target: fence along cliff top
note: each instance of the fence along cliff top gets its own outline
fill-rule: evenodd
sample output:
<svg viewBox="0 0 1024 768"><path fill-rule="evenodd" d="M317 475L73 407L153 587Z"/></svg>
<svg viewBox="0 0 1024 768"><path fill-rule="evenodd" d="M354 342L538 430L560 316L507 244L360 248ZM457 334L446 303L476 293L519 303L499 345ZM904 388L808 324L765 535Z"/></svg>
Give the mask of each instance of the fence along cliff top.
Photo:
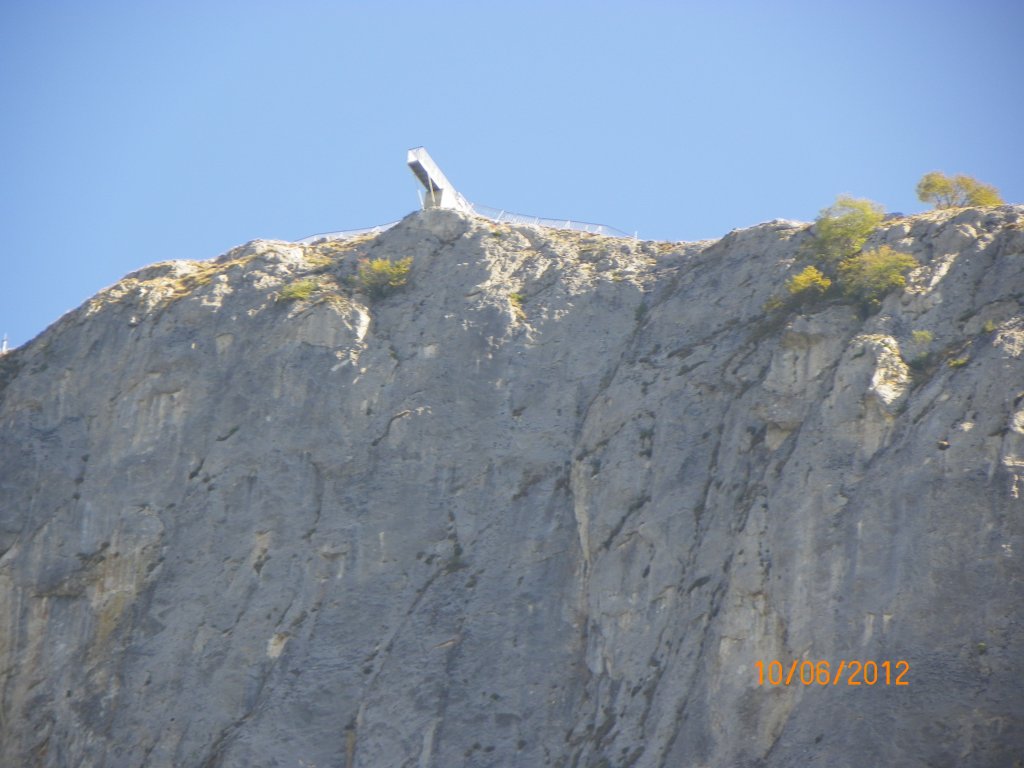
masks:
<svg viewBox="0 0 1024 768"><path fill-rule="evenodd" d="M424 187L423 208L444 208L501 222L532 225L579 231L611 237L633 237L624 232L604 225L558 219L550 219L519 214L472 203L458 192L430 156L425 147L416 147L407 151L407 163L414 174ZM366 234L383 232L399 222L391 223L370 228L315 234L297 241L307 243L325 239L341 239Z"/></svg>

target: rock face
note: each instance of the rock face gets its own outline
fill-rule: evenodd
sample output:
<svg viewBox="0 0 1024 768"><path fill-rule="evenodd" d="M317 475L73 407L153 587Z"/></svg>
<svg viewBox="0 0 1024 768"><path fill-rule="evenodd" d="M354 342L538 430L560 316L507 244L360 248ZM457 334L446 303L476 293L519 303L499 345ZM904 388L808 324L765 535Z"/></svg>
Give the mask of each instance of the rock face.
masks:
<svg viewBox="0 0 1024 768"><path fill-rule="evenodd" d="M658 244L502 225L438 210L415 214L377 238L311 245L256 241L212 262L168 262L134 273L0 361L0 760L3 766L385 767L1011 766L1024 755L1024 633L1021 626L1024 541L1024 206L931 213L887 222L869 242L913 253L923 266L867 320L843 303L772 317L762 307L791 274L808 226L777 220L708 243ZM409 290L371 301L352 287L358 258L414 258ZM804 661L848 665L837 685L803 685ZM869 664L851 679L851 660L876 662L878 683L868 687ZM775 659L791 683L769 685Z"/></svg>

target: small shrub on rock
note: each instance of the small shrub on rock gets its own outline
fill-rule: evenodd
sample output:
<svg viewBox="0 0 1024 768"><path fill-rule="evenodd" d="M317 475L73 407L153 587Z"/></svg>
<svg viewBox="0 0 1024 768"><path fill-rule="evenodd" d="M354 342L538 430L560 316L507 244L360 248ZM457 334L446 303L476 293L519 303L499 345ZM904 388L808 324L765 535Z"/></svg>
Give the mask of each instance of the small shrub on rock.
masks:
<svg viewBox="0 0 1024 768"><path fill-rule="evenodd" d="M284 287L279 293L277 299L279 302L307 300L319 287L318 281L314 279L301 279L293 282Z"/></svg>
<svg viewBox="0 0 1024 768"><path fill-rule="evenodd" d="M394 262L385 258L360 260L356 277L356 281L359 288L372 298L382 298L403 288L408 284L412 262L412 258L408 257Z"/></svg>
<svg viewBox="0 0 1024 768"><path fill-rule="evenodd" d="M787 290L791 297L802 300L818 298L828 290L833 282L814 266L809 266L791 278L787 283Z"/></svg>
<svg viewBox="0 0 1024 768"><path fill-rule="evenodd" d="M839 284L844 294L859 301L868 309L876 309L885 295L892 291L905 286L906 282L905 275L918 264L911 255L898 252L886 245L846 259L839 265Z"/></svg>
<svg viewBox="0 0 1024 768"><path fill-rule="evenodd" d="M912 330L909 347L911 354L907 362L912 371L916 373L924 373L933 366L935 356L931 348L934 337L933 331L925 330Z"/></svg>
<svg viewBox="0 0 1024 768"><path fill-rule="evenodd" d="M786 284L786 295L782 296L778 295L772 296L763 306L764 311L770 313L794 309L811 304L825 296L832 284L832 280L823 274L821 270L813 266L808 266L799 273L790 278Z"/></svg>
<svg viewBox="0 0 1024 768"><path fill-rule="evenodd" d="M525 314L524 307L525 297L520 293L509 293L509 299L512 306L515 317L519 319L525 319Z"/></svg>

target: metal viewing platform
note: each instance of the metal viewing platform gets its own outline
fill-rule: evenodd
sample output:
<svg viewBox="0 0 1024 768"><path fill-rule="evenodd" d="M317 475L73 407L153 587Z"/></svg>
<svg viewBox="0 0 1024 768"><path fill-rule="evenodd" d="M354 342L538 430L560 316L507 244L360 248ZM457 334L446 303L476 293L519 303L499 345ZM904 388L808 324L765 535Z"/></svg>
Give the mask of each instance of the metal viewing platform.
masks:
<svg viewBox="0 0 1024 768"><path fill-rule="evenodd" d="M422 201L424 209L439 208L452 210L502 223L521 224L582 232L616 238L637 237L604 225L561 219L552 219L513 213L508 211L472 203L457 191L423 146L408 150L407 162L413 173L423 186L425 191ZM309 236L295 242L312 243L322 240L336 240L382 233L399 223L392 222L372 228L327 232Z"/></svg>
<svg viewBox="0 0 1024 768"><path fill-rule="evenodd" d="M473 207L453 186L430 156L424 147L416 147L408 151L407 160L409 167L425 188L424 208L443 208L455 210L469 214L473 214Z"/></svg>

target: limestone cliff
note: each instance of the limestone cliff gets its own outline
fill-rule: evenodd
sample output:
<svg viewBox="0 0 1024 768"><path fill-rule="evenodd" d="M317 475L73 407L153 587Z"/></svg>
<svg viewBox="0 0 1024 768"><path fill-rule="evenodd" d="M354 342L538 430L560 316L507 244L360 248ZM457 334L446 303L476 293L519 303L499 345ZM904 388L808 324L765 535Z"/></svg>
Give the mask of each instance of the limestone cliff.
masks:
<svg viewBox="0 0 1024 768"><path fill-rule="evenodd" d="M0 765L9 766L408 768L483 766L642 768L690 766L1019 766L1024 750L1024 636L1021 632L1024 476L1024 207L1004 206L891 219L871 239L916 255L922 267L868 319L845 303L771 317L762 307L791 273L808 225L776 220L702 244L649 243L502 225L438 210L414 214L378 237L312 245L255 241L212 262L163 263L132 274L0 361ZM759 666L773 662L905 661L907 685L808 685L759 685ZM358 258L414 257L410 289L372 302L351 286Z"/></svg>

